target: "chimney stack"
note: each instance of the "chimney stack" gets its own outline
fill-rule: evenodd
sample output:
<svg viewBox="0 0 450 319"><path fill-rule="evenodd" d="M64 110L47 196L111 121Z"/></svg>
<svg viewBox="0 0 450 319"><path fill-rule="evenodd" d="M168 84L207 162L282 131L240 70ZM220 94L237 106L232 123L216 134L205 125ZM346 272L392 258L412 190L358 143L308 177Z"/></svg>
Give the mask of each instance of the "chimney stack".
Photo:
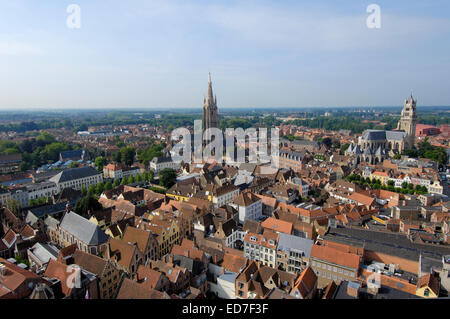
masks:
<svg viewBox="0 0 450 319"><path fill-rule="evenodd" d="M360 286L358 283L354 282L348 282L347 287L347 293L350 297L351 296L355 298L358 298L359 294Z"/></svg>

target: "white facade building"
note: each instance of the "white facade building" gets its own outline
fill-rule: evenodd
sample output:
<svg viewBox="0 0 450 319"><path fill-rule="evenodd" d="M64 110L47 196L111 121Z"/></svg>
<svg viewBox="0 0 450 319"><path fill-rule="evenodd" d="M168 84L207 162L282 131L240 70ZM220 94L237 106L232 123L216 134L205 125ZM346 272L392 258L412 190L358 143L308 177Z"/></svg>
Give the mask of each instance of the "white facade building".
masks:
<svg viewBox="0 0 450 319"><path fill-rule="evenodd" d="M234 206L238 211L239 223L244 225L245 219L255 220L256 221L262 217L262 199L251 193L241 193L233 202L232 206Z"/></svg>
<svg viewBox="0 0 450 319"><path fill-rule="evenodd" d="M93 168L88 166L89 167L84 167L65 170L52 177L49 181L54 182L57 186L59 192L66 188L72 188L80 191L83 187L88 188L92 185L96 185L103 181L103 175Z"/></svg>

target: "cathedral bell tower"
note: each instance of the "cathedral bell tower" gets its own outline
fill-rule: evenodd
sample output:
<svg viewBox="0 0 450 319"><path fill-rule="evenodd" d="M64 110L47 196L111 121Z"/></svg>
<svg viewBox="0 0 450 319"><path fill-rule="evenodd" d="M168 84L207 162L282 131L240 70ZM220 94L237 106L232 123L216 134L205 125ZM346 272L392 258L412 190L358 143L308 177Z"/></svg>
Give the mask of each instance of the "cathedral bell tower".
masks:
<svg viewBox="0 0 450 319"><path fill-rule="evenodd" d="M405 140L407 148L413 148L415 139L416 127L417 122L416 101L411 94L409 98L405 100L403 109L401 115L401 117L398 123L398 130L406 132L406 140Z"/></svg>

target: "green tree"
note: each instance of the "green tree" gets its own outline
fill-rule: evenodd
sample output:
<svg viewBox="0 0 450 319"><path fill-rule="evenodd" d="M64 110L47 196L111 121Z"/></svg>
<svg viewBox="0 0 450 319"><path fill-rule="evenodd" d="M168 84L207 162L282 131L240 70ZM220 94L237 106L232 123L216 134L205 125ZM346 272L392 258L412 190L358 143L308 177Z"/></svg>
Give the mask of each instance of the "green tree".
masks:
<svg viewBox="0 0 450 319"><path fill-rule="evenodd" d="M164 169L159 173L159 175L160 185L166 187L164 188L168 188L170 187L175 183L176 179L176 174L175 170L168 168Z"/></svg>
<svg viewBox="0 0 450 319"><path fill-rule="evenodd" d="M97 195L99 195L103 193L105 189L105 186L103 182L101 182L97 184L95 191Z"/></svg>
<svg viewBox="0 0 450 319"><path fill-rule="evenodd" d="M47 199L46 197L42 197L37 199L32 199L29 201L29 205L30 207L42 205L47 203Z"/></svg>
<svg viewBox="0 0 450 319"><path fill-rule="evenodd" d="M120 181L121 182L119 179L115 179L113 183L113 188L115 188L120 185Z"/></svg>
<svg viewBox="0 0 450 319"><path fill-rule="evenodd" d="M159 157L163 155L162 150L164 149L164 145L162 144L157 144L152 146L146 150L140 151L138 154L138 160L142 163L147 167L148 167L150 161L155 157Z"/></svg>
<svg viewBox="0 0 450 319"><path fill-rule="evenodd" d="M49 133L45 131L41 133L36 137L36 141L39 142L46 144L50 144L56 142L56 140L54 136L53 136Z"/></svg>
<svg viewBox="0 0 450 319"><path fill-rule="evenodd" d="M148 173L148 177L147 181L152 182L154 179L154 172L150 170Z"/></svg>
<svg viewBox="0 0 450 319"><path fill-rule="evenodd" d="M113 187L113 185L111 181L108 181L105 185L105 190L111 190Z"/></svg>
<svg viewBox="0 0 450 319"><path fill-rule="evenodd" d="M82 216L87 216L89 211L92 212L98 211L102 209L103 208L102 206L94 196L87 195L77 202L74 209L75 213L76 213Z"/></svg>
<svg viewBox="0 0 450 319"><path fill-rule="evenodd" d="M29 262L28 259L24 258L19 254L15 254L15 257L14 258L17 262L17 264L24 264L28 266L29 266Z"/></svg>
<svg viewBox="0 0 450 319"><path fill-rule="evenodd" d="M95 159L95 164L97 168L98 171L101 172L103 171L103 167L107 164L107 159L104 157L100 156Z"/></svg>
<svg viewBox="0 0 450 319"><path fill-rule="evenodd" d="M330 148L332 144L332 142L331 138L327 137L323 139L322 140L322 144L323 144L328 148Z"/></svg>
<svg viewBox="0 0 450 319"><path fill-rule="evenodd" d="M91 196L95 194L96 192L96 186L94 185L90 185L87 192L87 196Z"/></svg>
<svg viewBox="0 0 450 319"><path fill-rule="evenodd" d="M22 208L20 202L14 199L11 199L6 202L6 206L12 213L18 217Z"/></svg>
<svg viewBox="0 0 450 319"><path fill-rule="evenodd" d="M79 165L79 163L75 161L72 161L68 166L68 168L77 168Z"/></svg>
<svg viewBox="0 0 450 319"><path fill-rule="evenodd" d="M127 184L133 184L135 181L134 177L131 175L130 175L127 180Z"/></svg>
<svg viewBox="0 0 450 319"><path fill-rule="evenodd" d="M341 145L340 150L340 155L344 155L346 150L347 150L350 145L349 143L344 143L346 144Z"/></svg>
<svg viewBox="0 0 450 319"><path fill-rule="evenodd" d="M120 149L121 157L121 162L129 166L131 166L134 162L135 153L135 149L131 147L124 147Z"/></svg>
<svg viewBox="0 0 450 319"><path fill-rule="evenodd" d="M114 162L119 163L123 162L122 161L121 152L119 151L113 154L113 158Z"/></svg>

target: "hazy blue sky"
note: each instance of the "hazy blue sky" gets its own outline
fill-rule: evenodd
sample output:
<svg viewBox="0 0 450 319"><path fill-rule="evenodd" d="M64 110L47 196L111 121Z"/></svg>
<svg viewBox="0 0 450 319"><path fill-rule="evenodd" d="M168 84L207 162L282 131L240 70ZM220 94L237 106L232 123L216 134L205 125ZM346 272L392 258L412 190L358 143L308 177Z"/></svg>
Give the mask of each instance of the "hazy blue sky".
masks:
<svg viewBox="0 0 450 319"><path fill-rule="evenodd" d="M50 108L149 107L200 107L207 87L207 74L211 71L219 107L255 107L366 106L400 105L413 89L419 105L450 105L450 2L446 0L390 0L386 1L336 0L329 1L271 0L129 0L125 1L107 0L0 0L0 108L46 107ZM381 29L370 29L366 27L367 7L371 2L381 6ZM69 29L66 25L68 5L73 3L81 6L81 29Z"/></svg>

